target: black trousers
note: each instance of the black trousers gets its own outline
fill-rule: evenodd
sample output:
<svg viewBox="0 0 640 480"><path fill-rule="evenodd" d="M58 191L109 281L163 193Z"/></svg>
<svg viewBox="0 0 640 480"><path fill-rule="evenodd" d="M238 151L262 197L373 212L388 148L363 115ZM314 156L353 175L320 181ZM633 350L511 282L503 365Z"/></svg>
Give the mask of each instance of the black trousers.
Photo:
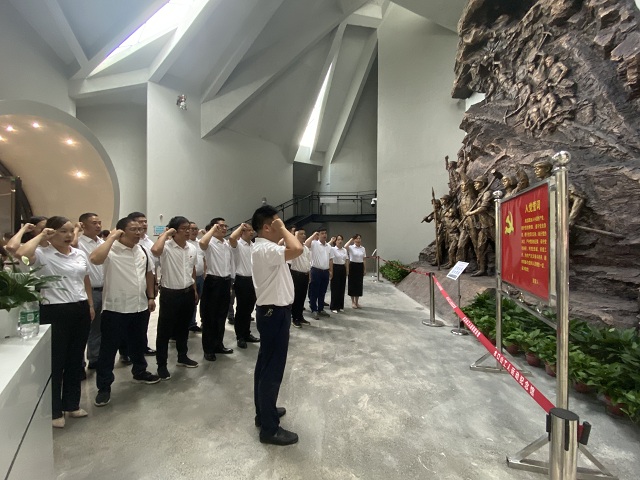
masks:
<svg viewBox="0 0 640 480"><path fill-rule="evenodd" d="M203 350L205 354L212 354L223 345L223 341L226 317L228 312L230 299L230 288L231 280L228 278L217 277L212 275L208 275L205 279L200 307L201 311L202 331L202 340Z"/></svg>
<svg viewBox="0 0 640 480"><path fill-rule="evenodd" d="M344 301L346 282L346 265L333 264L333 276L330 283L331 293L330 310L340 310L344 309Z"/></svg>
<svg viewBox="0 0 640 480"><path fill-rule="evenodd" d="M146 348L147 329L149 314L149 310L133 313L122 313L104 310L101 317L101 340L100 351L96 373L96 384L99 391L110 392L115 377L113 373L116 353L124 345L132 362L131 372L135 376L147 370L147 363L144 355Z"/></svg>
<svg viewBox="0 0 640 480"><path fill-rule="evenodd" d="M295 321L299 321L303 319L303 311L305 298L306 298L309 286L309 272L300 272L295 270L291 270L291 273L294 286L294 302L292 306L292 319Z"/></svg>
<svg viewBox="0 0 640 480"><path fill-rule="evenodd" d="M258 306L256 310L256 321L261 340L254 376L254 401L256 409L256 415L261 423L261 432L265 435L274 435L279 428L279 419L276 406L280 386L282 381L285 368L289 341L289 333L291 322L291 307Z"/></svg>
<svg viewBox="0 0 640 480"><path fill-rule="evenodd" d="M251 276L242 276L236 275L234 283L234 288L236 299L236 308L234 326L237 339L246 339L250 334L251 312L252 314L256 301L256 295L255 290Z"/></svg>
<svg viewBox="0 0 640 480"><path fill-rule="evenodd" d="M171 337L174 337L176 341L176 349L178 353L178 359L186 357L188 350L187 342L189 333L189 326L195 307L195 292L193 286L180 290L175 290L164 288L160 288L160 307L157 326L156 349L156 358L158 366L166 366L168 358L168 344Z"/></svg>
<svg viewBox="0 0 640 480"><path fill-rule="evenodd" d="M312 312L316 312L323 311L325 296L329 282L329 270L324 270L312 267L310 271L309 298Z"/></svg>
<svg viewBox="0 0 640 480"><path fill-rule="evenodd" d="M91 323L90 313L88 301L71 303L40 305L40 320L42 324L51 324L52 334L51 360L52 374L51 380L52 392L52 419L63 417L63 411L74 411L79 409L84 355Z"/></svg>

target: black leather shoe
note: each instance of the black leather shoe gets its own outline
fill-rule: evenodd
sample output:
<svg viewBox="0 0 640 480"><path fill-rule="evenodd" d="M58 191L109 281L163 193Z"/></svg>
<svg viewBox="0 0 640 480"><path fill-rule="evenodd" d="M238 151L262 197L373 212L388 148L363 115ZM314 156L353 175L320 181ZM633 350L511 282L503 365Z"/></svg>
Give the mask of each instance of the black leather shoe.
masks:
<svg viewBox="0 0 640 480"><path fill-rule="evenodd" d="M278 418L279 417L283 417L286 413L286 408L282 407L277 407ZM261 422L257 415L256 414L255 421L255 426L257 427L261 427Z"/></svg>
<svg viewBox="0 0 640 480"><path fill-rule="evenodd" d="M156 354L156 350L150 349L152 348L147 347L144 353L145 356L155 356Z"/></svg>
<svg viewBox="0 0 640 480"><path fill-rule="evenodd" d="M256 337L251 334L249 334L246 338L246 342L251 343L259 343L260 341L260 339Z"/></svg>
<svg viewBox="0 0 640 480"><path fill-rule="evenodd" d="M270 436L264 436L260 433L260 442L262 443L275 445L282 446L291 445L297 443L299 439L297 434L291 432L279 427L277 431L274 435Z"/></svg>
<svg viewBox="0 0 640 480"><path fill-rule="evenodd" d="M239 339L238 338L237 343L238 348L245 349L247 348L247 341L246 341L243 339Z"/></svg>
<svg viewBox="0 0 640 480"><path fill-rule="evenodd" d="M216 361L216 355L212 353L205 353L204 355L204 359L211 362Z"/></svg>
<svg viewBox="0 0 640 480"><path fill-rule="evenodd" d="M215 349L215 353L220 354L231 354L233 353L233 349L222 346Z"/></svg>

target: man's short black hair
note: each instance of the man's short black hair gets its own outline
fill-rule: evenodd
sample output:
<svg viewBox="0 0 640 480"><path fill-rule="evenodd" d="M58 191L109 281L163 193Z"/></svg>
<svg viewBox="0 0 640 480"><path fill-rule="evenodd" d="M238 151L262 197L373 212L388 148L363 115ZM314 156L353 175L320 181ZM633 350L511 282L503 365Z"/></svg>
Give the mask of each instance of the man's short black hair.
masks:
<svg viewBox="0 0 640 480"><path fill-rule="evenodd" d="M142 217L147 218L146 214L141 212L135 211L126 216L128 216L133 219L141 218Z"/></svg>
<svg viewBox="0 0 640 480"><path fill-rule="evenodd" d="M207 231L213 227L213 225L217 224L218 222L222 220L222 221L226 220L222 217L214 217L214 218L210 220L210 222L206 225L205 230L207 230Z"/></svg>
<svg viewBox="0 0 640 480"><path fill-rule="evenodd" d="M83 223L89 220L90 217L95 216L99 216L95 213L89 212L85 213L83 213L79 218L79 222L83 222Z"/></svg>
<svg viewBox="0 0 640 480"><path fill-rule="evenodd" d="M190 224L190 222L186 217L182 216L176 216L172 218L171 218L167 226L167 228L174 228L176 231L182 225L186 223L186 224Z"/></svg>
<svg viewBox="0 0 640 480"><path fill-rule="evenodd" d="M266 222L274 217L278 212L275 208L270 205L264 205L257 209L254 213L251 221L252 227L254 231L259 232L263 227Z"/></svg>
<svg viewBox="0 0 640 480"><path fill-rule="evenodd" d="M129 224L136 221L135 219L136 217L128 216L123 218L119 219L116 225L116 229L124 231Z"/></svg>
<svg viewBox="0 0 640 480"><path fill-rule="evenodd" d="M322 232L326 232L327 230L327 228L325 227L321 227L316 230L318 233Z"/></svg>

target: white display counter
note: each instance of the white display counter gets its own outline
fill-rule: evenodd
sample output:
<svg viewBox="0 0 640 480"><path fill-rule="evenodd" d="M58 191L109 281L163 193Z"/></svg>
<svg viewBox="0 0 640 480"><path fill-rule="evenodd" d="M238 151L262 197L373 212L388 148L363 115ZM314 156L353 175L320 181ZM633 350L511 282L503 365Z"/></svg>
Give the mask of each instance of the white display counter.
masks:
<svg viewBox="0 0 640 480"><path fill-rule="evenodd" d="M51 390L50 386L51 368L51 333L49 325L41 325L39 335L32 339L10 338L0 340L0 478L14 480L31 479L35 480L55 478L51 416Z"/></svg>

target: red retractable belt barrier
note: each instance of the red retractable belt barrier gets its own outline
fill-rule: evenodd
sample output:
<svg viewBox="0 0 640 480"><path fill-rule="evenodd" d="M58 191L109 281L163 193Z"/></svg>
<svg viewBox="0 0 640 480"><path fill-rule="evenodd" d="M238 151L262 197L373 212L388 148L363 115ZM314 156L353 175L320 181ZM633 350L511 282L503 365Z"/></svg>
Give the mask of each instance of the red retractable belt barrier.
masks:
<svg viewBox="0 0 640 480"><path fill-rule="evenodd" d="M417 271L384 259L378 256L378 258L386 263L392 263L399 267L412 273L420 274L433 277L435 283L443 296L458 316L472 333L522 388L548 413L555 405L534 386L532 382L513 365L480 331L454 302L433 273ZM377 258L375 257L366 257L369 258Z"/></svg>

